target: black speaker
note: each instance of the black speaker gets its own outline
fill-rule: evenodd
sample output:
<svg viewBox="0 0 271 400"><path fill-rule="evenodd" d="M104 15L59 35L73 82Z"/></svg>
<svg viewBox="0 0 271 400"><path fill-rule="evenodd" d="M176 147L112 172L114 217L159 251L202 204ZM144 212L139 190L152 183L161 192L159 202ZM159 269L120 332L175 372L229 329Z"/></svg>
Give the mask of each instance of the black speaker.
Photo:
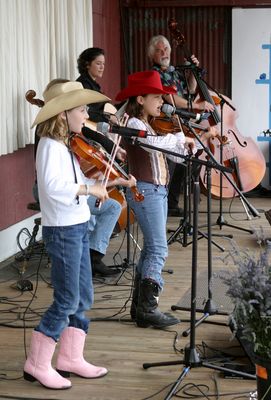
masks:
<svg viewBox="0 0 271 400"><path fill-rule="evenodd" d="M232 323L230 323L229 326L231 330L234 334L240 345L243 350L248 358L251 364L254 365L255 363L253 355L253 348L250 342L249 342L245 339L244 338L242 334L242 329L239 328L236 332Z"/></svg>

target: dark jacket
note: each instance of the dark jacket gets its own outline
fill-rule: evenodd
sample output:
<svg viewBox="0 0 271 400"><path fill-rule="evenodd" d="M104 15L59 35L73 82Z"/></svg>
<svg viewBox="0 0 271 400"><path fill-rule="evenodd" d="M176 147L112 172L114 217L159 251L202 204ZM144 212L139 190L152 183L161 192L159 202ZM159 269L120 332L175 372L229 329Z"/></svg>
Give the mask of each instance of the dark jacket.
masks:
<svg viewBox="0 0 271 400"><path fill-rule="evenodd" d="M90 104L88 105L89 109L88 113L89 115L89 119L94 122L103 122L104 118L102 114L105 103L106 102L101 102L99 103ZM94 80L91 78L89 74L81 74L77 79L77 81L81 82L84 88L96 91L102 93L100 85Z"/></svg>

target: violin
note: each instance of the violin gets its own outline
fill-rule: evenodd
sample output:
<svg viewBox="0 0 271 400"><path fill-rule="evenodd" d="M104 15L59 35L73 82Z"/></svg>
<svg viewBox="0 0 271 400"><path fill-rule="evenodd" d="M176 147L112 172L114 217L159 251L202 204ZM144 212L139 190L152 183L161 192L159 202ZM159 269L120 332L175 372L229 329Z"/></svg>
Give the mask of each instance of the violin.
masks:
<svg viewBox="0 0 271 400"><path fill-rule="evenodd" d="M80 158L80 165L83 172L88 178L99 179L103 177L103 173L110 168L110 173L109 178L114 179L118 177L122 177L129 180L129 178L125 171L114 161L114 166L112 169L109 162L110 156L104 149L102 150L97 144L89 142L83 136L77 135L73 135L70 139L71 150ZM127 203L123 191L119 190L115 187L113 187L108 190L109 197L118 201L122 207L120 216L117 225L117 231L119 232L127 227ZM25 95L26 100L30 103L39 107L43 107L44 101L35 97L37 93L33 90L28 90ZM142 201L145 197L138 192L137 188L130 188L134 192L135 200L138 201ZM130 209L130 223L133 224L135 219L133 211Z"/></svg>
<svg viewBox="0 0 271 400"><path fill-rule="evenodd" d="M259 148L252 138L244 138L236 126L237 112L231 105L231 100L225 96L217 97L210 91L200 75L198 68L192 68L192 72L197 82L197 89L200 98L214 105L214 110L210 112L210 115L207 122L210 126L215 126L222 136L228 138L222 142L217 137L212 139L212 143L209 141L208 145L214 157L219 161L223 162L225 166L230 166L234 172L228 174L229 180L223 175L214 169L211 172L211 193L213 197L218 198L222 195L223 198L231 198L237 196L238 193L229 181L233 180L240 191L247 192L257 186L261 181L265 173L266 167L265 159ZM191 59L191 54L186 45L184 37L177 27L177 22L172 18L168 24L171 34L178 44L182 46L187 59ZM200 174L200 179L203 190L207 193L206 171L206 167L202 166ZM221 114L218 105L224 106L223 117L223 121L221 121ZM200 157L208 158L204 153ZM222 127L221 133L221 122L223 122Z"/></svg>
<svg viewBox="0 0 271 400"><path fill-rule="evenodd" d="M109 172L109 179L113 180L119 177L129 179L129 176L115 160L113 160L112 166L110 165L111 157L105 150L98 149L97 145L82 136L78 134L73 134L69 140L71 149L79 158L84 160L87 162L81 161L80 162L81 167L85 175L89 178L96 179L100 174L105 175L108 170ZM130 189L132 190L134 196L134 200L139 202L144 200L144 195L138 192L136 185Z"/></svg>
<svg viewBox="0 0 271 400"><path fill-rule="evenodd" d="M180 132L181 128L176 119L168 116L165 113L161 112L159 117L152 117L150 121L150 124L154 131L159 135L165 135L169 133L175 133Z"/></svg>
<svg viewBox="0 0 271 400"><path fill-rule="evenodd" d="M212 150L213 146L211 139L215 138L219 141L221 145L226 145L228 142L228 138L225 136L220 136L219 132L215 131L210 134L208 134L209 129L200 124L196 123L192 121L186 122L188 121L182 121L180 128L178 122L174 117L170 117L164 113L161 112L159 117L153 117L150 122L150 124L155 131L159 135L165 135L171 133L173 134L178 132L182 129L185 135L186 136L194 139L195 135L191 132L191 128L195 129L196 134L201 137L201 139L208 137L209 142L209 146Z"/></svg>

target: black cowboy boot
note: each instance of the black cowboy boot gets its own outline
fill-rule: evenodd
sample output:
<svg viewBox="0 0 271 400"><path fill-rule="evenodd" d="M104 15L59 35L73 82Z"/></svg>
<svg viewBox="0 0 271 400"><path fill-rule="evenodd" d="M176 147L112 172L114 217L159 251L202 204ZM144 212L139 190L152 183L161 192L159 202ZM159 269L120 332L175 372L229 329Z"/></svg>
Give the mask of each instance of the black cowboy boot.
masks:
<svg viewBox="0 0 271 400"><path fill-rule="evenodd" d="M181 321L169 313L162 313L158 308L158 301L160 289L158 284L153 281L149 279L145 279L140 282L138 304L136 311L136 322L138 327L147 327L152 326L156 328L162 328L173 325L177 324Z"/></svg>
<svg viewBox="0 0 271 400"><path fill-rule="evenodd" d="M136 313L138 302L139 291L141 276L136 272L134 280L133 290L131 307L130 309L130 313L132 321L135 321L136 319Z"/></svg>
<svg viewBox="0 0 271 400"><path fill-rule="evenodd" d="M91 262L92 270L92 274L93 276L98 275L106 277L112 276L117 274L121 272L121 270L120 269L115 267L115 266L110 267L105 265L102 259L104 256L103 254L97 251L90 249Z"/></svg>

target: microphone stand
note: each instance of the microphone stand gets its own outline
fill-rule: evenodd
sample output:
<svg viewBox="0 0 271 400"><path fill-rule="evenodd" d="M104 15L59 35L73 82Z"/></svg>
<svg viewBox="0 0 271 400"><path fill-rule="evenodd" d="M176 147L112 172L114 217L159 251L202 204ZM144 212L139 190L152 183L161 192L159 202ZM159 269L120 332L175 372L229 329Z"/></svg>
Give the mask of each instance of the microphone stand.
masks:
<svg viewBox="0 0 271 400"><path fill-rule="evenodd" d="M188 119L187 121L182 123L187 126L189 130L205 152L209 156L209 161L206 165L207 177L207 235L208 243L207 247L208 263L208 277L207 281L208 293L208 297L203 312L203 316L196 322L195 320L195 328L199 326L203 322L211 315L215 315L217 312L217 307L212 298L211 281L213 273L212 272L212 234L211 211L211 168L214 168L223 171L224 167L217 162L207 146L205 146L200 137L193 128ZM191 327L181 334L186 337L191 333ZM173 310L181 310L185 308L175 305L170 308ZM199 169L194 178L197 182L199 178ZM223 252L225 249L217 245ZM198 234L200 232L197 227Z"/></svg>
<svg viewBox="0 0 271 400"><path fill-rule="evenodd" d="M185 366L178 378L172 386L169 392L166 396L164 400L169 400L175 395L179 385L192 368L201 367L201 366L220 371L233 373L240 376L248 378L255 378L255 376L239 371L235 371L201 360L200 356L197 351L195 342L196 312L196 294L197 286L196 288L197 278L197 252L198 218L198 210L200 191L198 177L196 177L193 186L193 227L194 225L193 234L192 265L191 300L190 334L190 343L185 347L184 360L170 361L154 363L144 363L142 368L147 369L152 367L165 366L178 365L180 364ZM216 165L209 161L206 162L198 159L193 159L192 162L199 163L205 165L210 169L215 167L217 169L229 172L229 168L222 166L216 163ZM149 147L149 145L142 144L142 147L154 148L154 146ZM169 152L159 149L160 151Z"/></svg>
<svg viewBox="0 0 271 400"><path fill-rule="evenodd" d="M141 248L135 239L131 232L130 210L130 208L127 202L127 204L127 225L125 229L126 237L126 258L124 258L122 265L121 263L121 268L122 270L115 283L115 285L117 285L126 271L129 267L134 267L135 265L134 261L131 258L131 240L132 240L137 248L141 251Z"/></svg>
<svg viewBox="0 0 271 400"><path fill-rule="evenodd" d="M188 234L192 233L191 216L191 201L190 197L191 193L191 164L188 158L185 166L183 163L185 170L185 176L183 190L183 219L180 220L178 228L175 230L169 230L169 232L174 232L170 236L167 242L168 245L177 241L181 243L183 247L187 247L192 242L188 243L187 238ZM175 68L175 70L178 74L180 80L184 80L186 84L187 92L187 96L188 110L192 108L192 97L191 93L189 89L189 84L185 73L181 76L178 68ZM178 239L178 237L181 232L183 233L183 239ZM173 104L176 109L176 104L172 97Z"/></svg>
<svg viewBox="0 0 271 400"><path fill-rule="evenodd" d="M222 230L222 226L226 226L243 231L247 232L251 234L254 232L252 230L243 228L235 225L230 224L224 219L223 212L223 186L222 177L223 175L220 170L220 182L219 205L219 216L216 222L216 226L217 224ZM222 140L223 134L224 112L224 104L228 105L233 111L236 111L235 107L222 95L218 91L212 87L201 77L201 79L212 91L216 93L220 100L220 121L221 119L220 128L220 136ZM251 211L251 206L247 205L250 203L243 201L247 198L243 195L244 194L240 195L241 191L239 190L238 192L240 200L243 206L247 216L250 221L251 219L248 210L249 209L253 217L258 217L259 215L258 210ZM220 164L223 164L223 148L221 144L220 149ZM229 180L230 183L232 184L233 181ZM235 188L234 185L231 186ZM231 237L233 235L228 235Z"/></svg>
<svg viewBox="0 0 271 400"><path fill-rule="evenodd" d="M183 216L180 220L179 225L176 230L169 230L169 232L173 232L167 240L167 244L169 245L177 241L181 243L183 247L187 247L189 243L188 244L187 238L188 234L192 232L191 217L191 200L190 202L191 187L190 183L191 179L191 162L187 159L185 167L185 176L183 188ZM183 233L182 239L177 237L182 233Z"/></svg>
<svg viewBox="0 0 271 400"><path fill-rule="evenodd" d="M192 244L192 241L188 242L187 238L189 234L193 231L193 226L191 223L191 203L190 199L191 191L191 159L189 156L186 161L185 177L184 194L184 203L183 201L184 207L184 215L177 228L169 237L167 243L169 245L177 241L181 243L183 247L187 247L188 245ZM219 250L224 251L224 248L217 243L213 240L211 234L209 234L210 228L207 234L199 230L200 237L198 237L198 240L204 238L211 241L211 243L215 245ZM183 233L182 239L178 239L178 236ZM207 203L210 204L210 201Z"/></svg>

